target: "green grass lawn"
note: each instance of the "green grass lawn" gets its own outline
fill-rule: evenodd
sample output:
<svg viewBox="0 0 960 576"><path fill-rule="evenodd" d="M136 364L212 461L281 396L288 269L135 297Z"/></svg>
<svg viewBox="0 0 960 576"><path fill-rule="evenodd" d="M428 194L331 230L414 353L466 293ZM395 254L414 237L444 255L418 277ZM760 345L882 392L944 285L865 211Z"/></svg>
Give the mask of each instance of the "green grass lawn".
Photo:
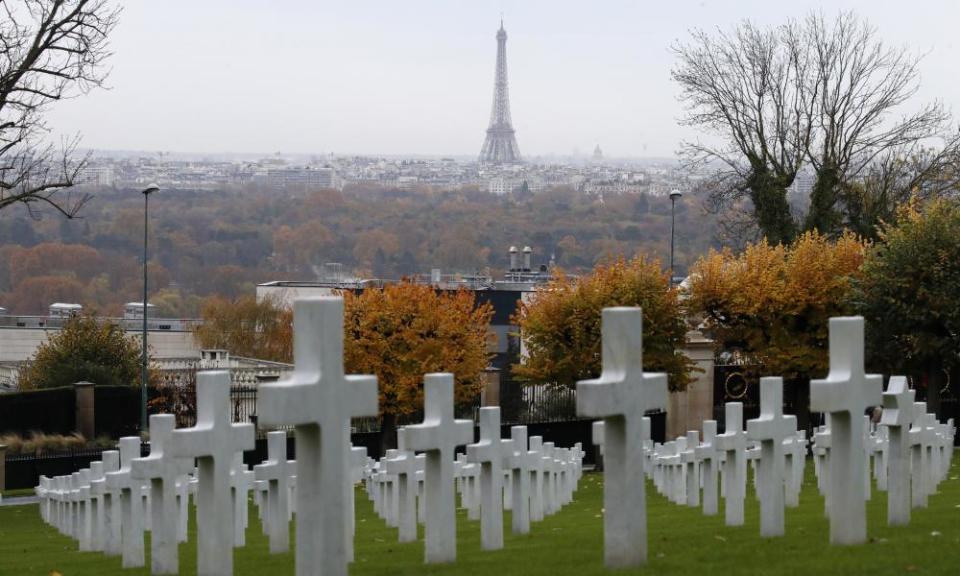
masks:
<svg viewBox="0 0 960 576"><path fill-rule="evenodd" d="M747 501L745 527L725 528L721 515L707 518L697 510L671 505L649 488L649 563L643 570L616 572L620 574L692 575L726 574L871 575L906 573L960 575L960 458L956 458L948 479L924 510L914 510L910 527L889 529L886 525L886 494L875 492L868 506L870 543L861 546L840 548L828 546L829 528L823 513L823 501L816 492L810 465L799 509L787 509L787 534L784 538L764 540L759 537L758 505L751 495ZM556 515L534 525L530 535L515 538L509 531L509 512L505 518L505 549L494 552L481 552L479 522L467 521L464 511L458 511L458 562L444 567L423 565L423 543L397 544L396 530L388 528L374 514L366 495L358 490L357 559L349 571L355 575L441 574L472 575L606 574L602 561L602 475L586 474L573 502ZM53 569L67 576L81 575L148 574L150 570L121 570L119 558L108 558L98 553L78 553L76 543L41 523L36 505L0 508L0 575L48 575ZM235 552L235 573L239 575L293 574L293 553L270 556L254 510L248 534L248 546ZM191 543L180 545L181 574L195 574L195 533L191 533Z"/></svg>

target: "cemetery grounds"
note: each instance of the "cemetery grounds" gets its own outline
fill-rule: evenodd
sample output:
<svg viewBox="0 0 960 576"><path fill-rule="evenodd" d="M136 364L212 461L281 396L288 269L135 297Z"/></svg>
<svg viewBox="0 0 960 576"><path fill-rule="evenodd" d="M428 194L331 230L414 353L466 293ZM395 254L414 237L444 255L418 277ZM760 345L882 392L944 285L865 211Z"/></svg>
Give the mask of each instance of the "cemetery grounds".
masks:
<svg viewBox="0 0 960 576"><path fill-rule="evenodd" d="M723 501L718 516L706 517L697 509L671 504L648 483L649 562L639 570L607 571L603 565L602 502L602 474L588 473L582 478L573 502L542 522L532 523L530 535L514 536L510 531L509 511L505 512L505 548L496 552L480 550L480 521L468 521L464 509L458 509L458 562L446 565L423 564L423 527L417 543L397 544L397 530L386 526L376 515L362 487L357 487L356 561L349 567L352 575L415 575L426 574L474 575L597 575L606 574L707 575L714 574L775 575L928 574L960 576L960 458L958 454L937 494L930 496L928 509L913 509L910 526L891 528L886 525L886 493L874 490L867 506L869 543L860 546L838 547L828 545L829 531L822 497L817 493L812 464L809 460L799 508L786 509L786 537L761 540L759 533L759 507L752 489L748 488L744 526L732 528L723 525ZM59 573L63 576L147 575L150 567L122 570L119 557L106 557L101 552L79 553L76 542L43 523L35 505L0 506L0 576L48 576ZM252 500L246 547L235 550L235 575L294 574L293 535L289 553L271 556ZM180 545L180 574L196 574L195 524L191 516L190 541Z"/></svg>

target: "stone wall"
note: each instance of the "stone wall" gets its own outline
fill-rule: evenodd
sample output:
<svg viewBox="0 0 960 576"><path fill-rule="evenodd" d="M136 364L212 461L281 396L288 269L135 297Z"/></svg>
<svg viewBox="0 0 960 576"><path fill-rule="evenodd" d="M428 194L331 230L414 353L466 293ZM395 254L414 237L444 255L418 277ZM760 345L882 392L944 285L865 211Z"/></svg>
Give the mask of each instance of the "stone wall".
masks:
<svg viewBox="0 0 960 576"><path fill-rule="evenodd" d="M50 332L57 329L2 327L0 331L0 362L22 362L31 358L39 346L47 341ZM169 358L200 357L199 349L191 331L168 331L154 330L148 332L148 340L154 358ZM129 335L138 335L139 331L128 331Z"/></svg>

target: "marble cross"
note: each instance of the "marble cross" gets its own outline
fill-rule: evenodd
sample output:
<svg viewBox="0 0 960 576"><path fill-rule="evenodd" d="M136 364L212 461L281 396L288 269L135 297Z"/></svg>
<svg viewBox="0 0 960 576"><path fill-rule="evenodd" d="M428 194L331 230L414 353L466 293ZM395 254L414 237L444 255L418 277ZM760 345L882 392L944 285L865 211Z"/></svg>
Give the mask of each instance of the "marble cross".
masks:
<svg viewBox="0 0 960 576"><path fill-rule="evenodd" d="M728 402L725 406L725 433L717 435L717 446L726 456L723 465L724 486L725 490L725 525L730 526L741 526L744 522L744 503L746 488L746 435L743 429L743 404L738 402Z"/></svg>
<svg viewBox="0 0 960 576"><path fill-rule="evenodd" d="M802 487L803 466L805 457L803 442L797 432L797 420L795 415L784 415L784 422L788 433L782 442L785 466L784 471L785 497L785 507L792 508L799 506L799 497Z"/></svg>
<svg viewBox="0 0 960 576"><path fill-rule="evenodd" d="M503 452L501 446L500 407L482 407L479 411L480 440L467 446L467 460L480 466L479 478L481 497L481 545L484 550L494 550L503 548L502 466Z"/></svg>
<svg viewBox="0 0 960 576"><path fill-rule="evenodd" d="M529 467L530 467L531 490L530 505L530 516L531 522L538 522L543 520L545 515L544 510L544 488L543 475L544 469L543 452L543 442L541 436L531 436L529 439L529 449L526 456L530 459Z"/></svg>
<svg viewBox="0 0 960 576"><path fill-rule="evenodd" d="M699 434L696 430L688 431L686 439L687 441L686 448L680 455L680 459L684 467L686 483L685 494L685 504L690 507L700 507L699 498L700 492L698 462L696 455L696 449L699 445Z"/></svg>
<svg viewBox="0 0 960 576"><path fill-rule="evenodd" d="M448 373L426 374L424 379L425 397L424 423L407 427L407 439L411 450L426 452L425 483L424 490L426 498L425 547L425 559L427 563L453 562L456 558L456 522L453 486L453 463L455 447L470 443L473 439L473 422L469 420L455 420L453 413L454 387L454 376Z"/></svg>
<svg viewBox="0 0 960 576"><path fill-rule="evenodd" d="M509 466L512 477L512 533L517 534L529 534L531 517L530 510L530 499L531 471L533 467L533 462L528 449L527 426L512 426L511 430L512 452L509 461Z"/></svg>
<svg viewBox="0 0 960 576"><path fill-rule="evenodd" d="M398 538L399 542L411 542L417 540L416 507L416 468L415 453L407 449L406 428L397 429L398 448L394 457L384 461L385 470L396 478L396 500L398 516L396 520L399 530Z"/></svg>
<svg viewBox="0 0 960 576"><path fill-rule="evenodd" d="M775 537L785 535L785 485L783 440L793 433L783 414L783 380L779 377L766 377L760 379L761 395L761 412L759 418L748 421L747 426L748 439L760 441L761 453L758 468L760 484L761 530L761 537Z"/></svg>
<svg viewBox="0 0 960 576"><path fill-rule="evenodd" d="M642 372L642 312L640 308L605 308L602 313L602 372L600 378L577 382L577 413L581 416L604 419L605 482L604 487L604 551L605 565L610 568L642 566L647 560L647 528L641 421L646 411L667 408L667 375Z"/></svg>
<svg viewBox="0 0 960 576"><path fill-rule="evenodd" d="M179 569L178 561L177 526L178 515L176 499L176 476L186 473L191 462L173 457L166 449L176 424L175 416L167 414L156 414L149 417L150 443L150 453L148 457L134 459L131 463L131 471L133 478L150 481L152 526L151 535L151 570L153 574L177 574Z"/></svg>
<svg viewBox="0 0 960 576"><path fill-rule="evenodd" d="M718 470L719 454L716 441L718 427L716 420L705 420L703 424L703 440L695 449L697 459L702 462L703 493L703 513L709 516L716 515L718 511Z"/></svg>
<svg viewBox="0 0 960 576"><path fill-rule="evenodd" d="M266 482L266 523L268 534L270 554L274 554L287 552L289 548L289 526L288 522L289 494L289 481L295 470L293 461L287 460L287 433L283 430L267 432L267 460L254 467L255 479Z"/></svg>
<svg viewBox="0 0 960 576"><path fill-rule="evenodd" d="M91 532L90 549L93 551L103 551L104 547L104 530L103 493L102 487L105 482L103 461L96 461L90 463L90 482Z"/></svg>
<svg viewBox="0 0 960 576"><path fill-rule="evenodd" d="M376 376L344 375L343 356L343 299L339 297L297 299L294 304L294 372L290 378L260 386L259 413L260 422L269 426L294 425L297 451L296 530L296 572L298 576L319 575L346 576L348 559L344 543L344 534L349 532L348 505L344 498L344 486L349 483L348 453L350 444L349 425L351 417L375 416L379 410Z"/></svg>
<svg viewBox="0 0 960 576"><path fill-rule="evenodd" d="M910 492L910 454L908 440L909 429L913 419L913 410L915 391L909 388L905 376L892 376L882 397L883 407L881 422L888 429L887 471L888 525L908 525L911 517Z"/></svg>
<svg viewBox="0 0 960 576"><path fill-rule="evenodd" d="M120 455L119 451L112 450L101 453L101 458L103 469L103 476L92 481L92 492L101 496L103 512L102 547L105 554L109 556L121 555L121 528L119 491L108 487L105 474L111 472L118 471L120 467Z"/></svg>
<svg viewBox="0 0 960 576"><path fill-rule="evenodd" d="M253 450L255 442L253 424L231 424L229 398L231 382L229 371L218 370L197 372L197 421L194 427L173 430L169 450L173 457L197 459L198 477L198 490L196 498L198 574L204 576L233 575L233 562L234 525L230 474L236 452L243 450Z"/></svg>
<svg viewBox="0 0 960 576"><path fill-rule="evenodd" d="M915 402L913 406L912 425L909 432L909 442L911 449L911 490L913 507L926 508L928 504L928 497L925 479L925 471L928 465L925 428L926 402Z"/></svg>
<svg viewBox="0 0 960 576"><path fill-rule="evenodd" d="M833 508L830 513L830 539L832 544L843 545L859 544L866 541L866 520L864 474L866 454L864 444L862 415L868 407L879 405L882 400L882 376L866 375L864 368L864 321L862 317L830 318L829 330L830 371L826 379L810 381L810 407L812 411L830 413L832 441L829 487Z"/></svg>
<svg viewBox="0 0 960 576"><path fill-rule="evenodd" d="M122 564L123 568L140 567L145 565L143 526L140 481L133 478L131 474L131 463L133 459L140 456L141 448L141 438L135 437L124 437L119 440L120 462L120 469L116 471L105 473L108 488L120 491L121 522L121 544Z"/></svg>

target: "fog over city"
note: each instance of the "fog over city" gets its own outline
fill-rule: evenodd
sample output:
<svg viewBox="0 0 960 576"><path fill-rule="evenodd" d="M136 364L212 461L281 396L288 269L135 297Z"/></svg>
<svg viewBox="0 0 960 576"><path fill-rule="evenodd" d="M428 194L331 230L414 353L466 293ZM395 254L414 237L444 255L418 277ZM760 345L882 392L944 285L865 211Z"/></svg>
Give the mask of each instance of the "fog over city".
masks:
<svg viewBox="0 0 960 576"><path fill-rule="evenodd" d="M502 14L506 31L511 104L518 142L525 159L546 155L588 154L599 144L607 157L672 157L683 139L696 137L693 129L677 125L682 112L670 71L677 61L669 47L694 28L728 28L747 16L762 25L774 25L819 8L819 2L739 2L735 11L723 2L545 1L467 2L463 1L265 2L246 0L127 2L112 41L110 88L54 105L48 117L51 139L82 133L82 146L94 149L218 153L317 153L399 155L441 155L477 157L489 121L496 50L495 34ZM920 91L903 110L937 98L956 113L960 108L960 86L951 73L957 54L955 31L960 5L950 0L927 0L911 3L908 17L903 2L883 1L835 1L830 10L852 9L878 27L885 41L923 54Z"/></svg>

